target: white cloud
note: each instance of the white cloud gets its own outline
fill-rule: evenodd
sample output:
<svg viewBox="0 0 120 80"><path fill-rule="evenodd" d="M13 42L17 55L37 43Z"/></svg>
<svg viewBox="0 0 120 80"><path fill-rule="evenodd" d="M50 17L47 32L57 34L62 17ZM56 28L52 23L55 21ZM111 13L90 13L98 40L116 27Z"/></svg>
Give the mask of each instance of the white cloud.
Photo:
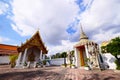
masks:
<svg viewBox="0 0 120 80"><path fill-rule="evenodd" d="M54 53L66 50L70 46L74 47L73 46L74 43L67 41L68 37L68 33L66 32L66 28L68 28L68 25L73 21L76 16L78 16L79 19L83 26L83 28L86 33L91 33L87 35L92 38L94 40L98 42L104 41L104 40L112 38L120 35L119 31L120 19L120 0L85 0L80 4L83 4L83 6L87 6L87 9L79 15L78 14L79 10L78 5L75 4L74 0L50 0L52 1L46 0L13 0L12 7L12 12L14 15L10 18L13 20L14 24L11 24L13 29L18 32L21 36L27 36L33 34L39 26L41 37L42 35L43 40L46 44L49 50L49 53ZM78 31L72 35L71 38L73 38L73 40L78 39L79 35L79 30L75 30ZM77 25L73 28L75 29L79 29L79 24L77 27Z"/></svg>
<svg viewBox="0 0 120 80"><path fill-rule="evenodd" d="M101 43L101 42L106 41L108 41L114 38L119 36L120 38L120 32L119 32L115 34L114 33L113 34L114 30L110 30L106 32L105 31L101 31L100 29L100 33L93 35L93 40L94 40Z"/></svg>
<svg viewBox="0 0 120 80"><path fill-rule="evenodd" d="M8 9L9 5L1 1L0 2L0 15L6 13Z"/></svg>
<svg viewBox="0 0 120 80"><path fill-rule="evenodd" d="M94 0L94 1L91 6L91 8L90 8L84 12L81 16L82 20L81 22L85 24L84 25L88 27L88 26L93 27L93 28L98 27L104 24L108 24L109 25L108 23L112 22L111 23L111 24L116 22L116 18L118 22L119 20L120 22L120 16L119 18L120 14L119 15L120 11L120 4L119 6L120 2L119 0Z"/></svg>
<svg viewBox="0 0 120 80"><path fill-rule="evenodd" d="M82 0L84 1L80 4L84 6L89 6L89 4L90 4L92 0Z"/></svg>
<svg viewBox="0 0 120 80"><path fill-rule="evenodd" d="M79 17L81 20L82 25L83 23L84 29L85 31L91 33L89 32L94 33L91 37L99 42L107 39L110 39L110 36L112 39L113 35L115 38L115 35L118 36L120 31L119 29L120 25L120 0L94 0L93 2L88 9L81 14L80 13ZM112 29L115 29L116 31L116 33L113 33ZM103 28L106 28L106 30L103 30ZM101 30L103 31L100 31Z"/></svg>
<svg viewBox="0 0 120 80"><path fill-rule="evenodd" d="M13 11L14 16L11 17L11 18L15 24L12 24L12 28L20 34L20 35L25 36L33 34L36 30L39 27L42 38L43 36L44 41L48 43L49 44L56 44L56 45L61 43L61 40L67 39L67 34L66 30L67 26L71 23L77 14L77 13L79 10L78 6L75 4L74 0L50 0L52 1L46 0L13 0L12 6L13 10L12 13Z"/></svg>
<svg viewBox="0 0 120 80"><path fill-rule="evenodd" d="M49 50L50 49L48 56L49 55L57 53L60 53L65 51L66 52L70 50L73 50L73 46L77 43L75 42L71 42L68 40L62 40L61 43L62 41L62 45L54 46L49 46Z"/></svg>

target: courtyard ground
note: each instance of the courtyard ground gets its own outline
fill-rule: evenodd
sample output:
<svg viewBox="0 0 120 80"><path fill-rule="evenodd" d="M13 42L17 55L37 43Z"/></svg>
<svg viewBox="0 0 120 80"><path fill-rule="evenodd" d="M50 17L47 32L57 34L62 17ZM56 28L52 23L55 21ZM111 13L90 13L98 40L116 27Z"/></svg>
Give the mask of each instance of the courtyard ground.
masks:
<svg viewBox="0 0 120 80"><path fill-rule="evenodd" d="M23 69L18 69L10 68L10 66L8 65L0 65L0 80L120 80L120 71L108 70L101 71L99 70L95 70L89 71L82 69L77 69L65 68L58 66L54 66L41 68L37 68Z"/></svg>

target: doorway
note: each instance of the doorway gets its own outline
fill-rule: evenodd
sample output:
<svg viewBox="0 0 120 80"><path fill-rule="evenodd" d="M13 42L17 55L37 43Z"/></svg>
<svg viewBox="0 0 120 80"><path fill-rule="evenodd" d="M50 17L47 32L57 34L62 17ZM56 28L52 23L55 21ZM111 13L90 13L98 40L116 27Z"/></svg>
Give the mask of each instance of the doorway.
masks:
<svg viewBox="0 0 120 80"><path fill-rule="evenodd" d="M32 51L28 56L28 61L33 62L35 61L35 55Z"/></svg>

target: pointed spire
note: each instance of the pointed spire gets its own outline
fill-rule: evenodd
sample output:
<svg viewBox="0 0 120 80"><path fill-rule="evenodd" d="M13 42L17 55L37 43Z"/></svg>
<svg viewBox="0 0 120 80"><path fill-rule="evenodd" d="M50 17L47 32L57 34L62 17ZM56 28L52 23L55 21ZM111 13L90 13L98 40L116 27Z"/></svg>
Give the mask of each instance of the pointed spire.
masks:
<svg viewBox="0 0 120 80"><path fill-rule="evenodd" d="M88 38L84 32L82 28L82 25L80 24L81 29L80 40L83 39L88 39Z"/></svg>
<svg viewBox="0 0 120 80"><path fill-rule="evenodd" d="M37 27L37 31L41 30L39 29L41 28Z"/></svg>

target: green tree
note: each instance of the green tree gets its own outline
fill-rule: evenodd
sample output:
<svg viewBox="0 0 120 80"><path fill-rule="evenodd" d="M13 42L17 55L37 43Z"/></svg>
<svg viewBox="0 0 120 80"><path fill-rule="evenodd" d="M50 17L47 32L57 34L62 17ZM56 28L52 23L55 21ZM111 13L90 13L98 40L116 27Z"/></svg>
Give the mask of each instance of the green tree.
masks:
<svg viewBox="0 0 120 80"><path fill-rule="evenodd" d="M55 59L55 55L52 55L51 58L54 59Z"/></svg>
<svg viewBox="0 0 120 80"><path fill-rule="evenodd" d="M56 58L61 58L61 54L60 53L56 53Z"/></svg>
<svg viewBox="0 0 120 80"><path fill-rule="evenodd" d="M107 51L106 49L107 47L106 46L102 46L101 48L101 52L104 53L108 52Z"/></svg>
<svg viewBox="0 0 120 80"><path fill-rule="evenodd" d="M120 37L115 37L117 38L112 39L110 43L106 46L107 52L110 52L112 55L116 57L117 61L115 62L117 62L117 66L120 66L120 58L117 56L120 55Z"/></svg>
<svg viewBox="0 0 120 80"><path fill-rule="evenodd" d="M62 52L61 54L64 59L64 63L65 67L67 66L66 62L67 52Z"/></svg>
<svg viewBox="0 0 120 80"><path fill-rule="evenodd" d="M72 57L74 57L74 50L72 50L71 53Z"/></svg>

